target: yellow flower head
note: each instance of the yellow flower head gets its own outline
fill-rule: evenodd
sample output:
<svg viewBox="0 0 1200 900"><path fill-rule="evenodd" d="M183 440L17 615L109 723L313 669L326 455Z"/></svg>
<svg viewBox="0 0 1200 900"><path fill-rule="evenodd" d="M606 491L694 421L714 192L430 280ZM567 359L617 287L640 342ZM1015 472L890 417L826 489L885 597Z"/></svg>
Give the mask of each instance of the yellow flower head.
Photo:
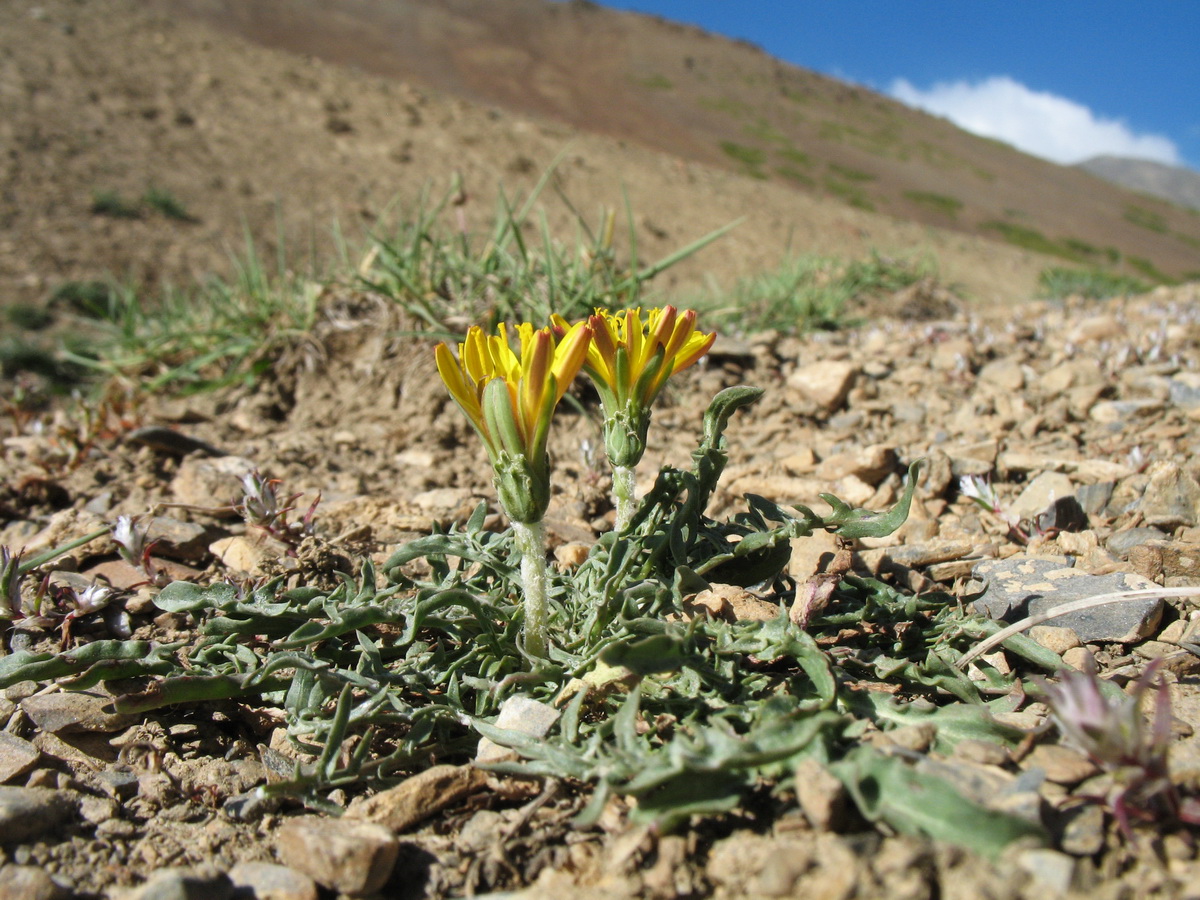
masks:
<svg viewBox="0 0 1200 900"><path fill-rule="evenodd" d="M680 312L673 306L651 309L644 318L641 308L614 313L598 308L588 321L593 334L584 365L585 370L596 386L605 409L606 451L612 464L623 466L636 464L643 452L651 405L671 375L692 365L712 348L716 334L697 332L695 310ZM568 326L560 316L552 318L557 329L564 332Z"/></svg>
<svg viewBox="0 0 1200 900"><path fill-rule="evenodd" d="M692 365L710 349L716 337L715 332L706 335L696 330L696 312L689 310L680 313L674 306L650 309L645 319L640 308L613 313L599 308L588 321L593 331L593 340L588 349L585 369L601 390L609 392L620 407L632 401L642 408L650 406L670 376ZM567 323L555 316L555 325L564 329Z"/></svg>
<svg viewBox="0 0 1200 900"><path fill-rule="evenodd" d="M524 456L532 465L541 466L545 452L549 423L553 411L582 366L591 336L591 327L584 322L570 328L559 339L552 328L535 329L529 322L516 326L519 353L510 346L507 325L500 324L497 335L488 335L478 326L473 326L458 347L457 360L445 344L439 344L435 352L438 372L452 396L481 437L494 465L505 452L510 456Z"/></svg>

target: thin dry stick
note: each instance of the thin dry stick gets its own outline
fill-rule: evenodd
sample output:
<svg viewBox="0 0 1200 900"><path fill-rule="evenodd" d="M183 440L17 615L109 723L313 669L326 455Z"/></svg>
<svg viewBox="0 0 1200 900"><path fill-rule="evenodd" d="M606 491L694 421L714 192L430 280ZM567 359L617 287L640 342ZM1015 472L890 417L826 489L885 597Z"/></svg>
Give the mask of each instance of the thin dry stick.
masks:
<svg viewBox="0 0 1200 900"><path fill-rule="evenodd" d="M1200 587L1185 587L1181 588L1160 588L1101 594L1057 606L1014 623L986 639L962 656L954 665L961 670L975 659L988 652L1012 636L1028 628L1067 614L1123 601L1129 599L1157 597L1177 597L1200 596Z"/></svg>

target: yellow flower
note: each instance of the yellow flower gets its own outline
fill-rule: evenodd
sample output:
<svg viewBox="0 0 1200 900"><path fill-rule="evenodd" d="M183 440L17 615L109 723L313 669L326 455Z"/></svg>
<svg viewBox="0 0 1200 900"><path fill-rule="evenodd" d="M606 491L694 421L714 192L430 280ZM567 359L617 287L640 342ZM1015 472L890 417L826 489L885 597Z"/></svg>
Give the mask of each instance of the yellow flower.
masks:
<svg viewBox="0 0 1200 900"><path fill-rule="evenodd" d="M622 404L633 401L644 407L651 405L668 378L698 361L712 347L716 332L706 335L696 330L696 312L689 309L681 314L672 305L650 310L644 322L639 308L615 314L600 309L589 320L595 334L585 364L591 378L603 382Z"/></svg>
<svg viewBox="0 0 1200 900"><path fill-rule="evenodd" d="M549 424L554 410L583 364L593 329L586 323L576 324L556 339L555 330L522 323L516 327L519 353L510 345L507 325L500 324L497 335L489 335L474 325L458 348L457 360L446 344L439 344L434 353L440 377L483 441L496 474L497 485L506 511L519 521L538 521L550 494L546 448ZM533 495L522 500L521 493Z"/></svg>
<svg viewBox="0 0 1200 900"><path fill-rule="evenodd" d="M643 455L651 405L670 376L692 365L710 350L716 336L715 332L707 334L696 331L696 311L679 312L674 306L650 309L644 319L640 308L614 313L599 309L587 320L594 334L583 366L600 394L605 416L606 448L610 461L617 466L634 465ZM553 319L556 328L565 331L568 323L556 315Z"/></svg>

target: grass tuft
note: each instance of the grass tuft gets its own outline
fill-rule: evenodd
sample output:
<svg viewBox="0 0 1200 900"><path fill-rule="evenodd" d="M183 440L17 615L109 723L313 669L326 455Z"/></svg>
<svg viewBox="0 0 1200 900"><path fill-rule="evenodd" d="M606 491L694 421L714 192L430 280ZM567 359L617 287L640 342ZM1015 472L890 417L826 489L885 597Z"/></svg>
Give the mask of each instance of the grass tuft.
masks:
<svg viewBox="0 0 1200 900"><path fill-rule="evenodd" d="M727 295L696 303L703 311L704 321L720 330L746 334L770 329L793 335L819 329L837 328L849 324L848 313L854 304L893 293L936 274L932 262L897 260L874 253L867 259L848 261L813 255L788 257L777 270L740 281Z"/></svg>
<svg viewBox="0 0 1200 900"><path fill-rule="evenodd" d="M1150 285L1137 278L1096 269L1073 269L1062 267L1053 267L1043 270L1039 275L1037 297L1045 299L1062 299L1068 296L1080 296L1090 299L1105 299L1117 296L1142 294L1150 289Z"/></svg>

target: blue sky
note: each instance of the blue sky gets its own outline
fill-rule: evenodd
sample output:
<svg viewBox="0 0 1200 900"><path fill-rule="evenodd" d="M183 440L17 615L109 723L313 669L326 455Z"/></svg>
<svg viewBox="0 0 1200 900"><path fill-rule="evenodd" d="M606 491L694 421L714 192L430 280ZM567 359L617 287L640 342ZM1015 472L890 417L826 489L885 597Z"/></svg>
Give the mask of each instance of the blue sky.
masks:
<svg viewBox="0 0 1200 900"><path fill-rule="evenodd" d="M1149 158L1200 170L1200 2L1196 0L756 0L601 0L606 6L655 14L754 43L785 61L867 86L955 121L968 130L1005 140L1039 156L1070 164L1102 153Z"/></svg>

